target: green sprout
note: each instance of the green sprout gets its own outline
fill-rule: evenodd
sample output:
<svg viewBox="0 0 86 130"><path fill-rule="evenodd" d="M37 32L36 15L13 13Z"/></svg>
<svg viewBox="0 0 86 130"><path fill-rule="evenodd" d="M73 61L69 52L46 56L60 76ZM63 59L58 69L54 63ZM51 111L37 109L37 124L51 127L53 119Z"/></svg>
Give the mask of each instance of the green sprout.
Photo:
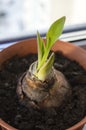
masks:
<svg viewBox="0 0 86 130"><path fill-rule="evenodd" d="M56 41L62 33L65 21L65 17L66 16L62 17L54 22L50 27L46 35L46 45L44 42L39 33L40 32L37 32L37 36L38 50L38 61L36 71L34 74L39 80L44 81L45 81L46 78L50 72L52 68L54 61L54 55L53 51L52 53L49 57L49 53L52 47Z"/></svg>

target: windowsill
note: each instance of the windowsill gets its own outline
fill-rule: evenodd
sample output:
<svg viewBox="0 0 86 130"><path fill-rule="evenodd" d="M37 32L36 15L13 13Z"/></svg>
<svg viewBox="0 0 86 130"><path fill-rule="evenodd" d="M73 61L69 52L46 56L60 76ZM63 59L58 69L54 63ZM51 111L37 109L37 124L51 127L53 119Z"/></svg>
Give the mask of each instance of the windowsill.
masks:
<svg viewBox="0 0 86 130"><path fill-rule="evenodd" d="M82 48L86 48L86 25L85 27L86 24L81 24L83 25L76 25L75 27L75 25L64 28L63 33L60 38L60 40L67 41L79 46L84 47ZM21 40L25 40L31 38L36 38L36 33L35 32L28 34L27 33L20 35L22 36L18 36L12 37L10 39L10 35L9 38L6 38L0 39L0 51L5 48L13 44L15 44L15 42L17 42ZM46 32L42 32L41 30L41 36L44 37L45 37L47 30Z"/></svg>

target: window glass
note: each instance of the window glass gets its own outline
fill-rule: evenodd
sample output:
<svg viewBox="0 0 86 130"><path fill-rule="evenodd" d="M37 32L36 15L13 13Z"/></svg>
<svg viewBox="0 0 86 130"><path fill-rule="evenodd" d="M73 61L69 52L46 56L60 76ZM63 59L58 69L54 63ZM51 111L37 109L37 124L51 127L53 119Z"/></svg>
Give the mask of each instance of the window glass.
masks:
<svg viewBox="0 0 86 130"><path fill-rule="evenodd" d="M27 35L32 34L38 30L41 32L42 32L46 31L52 22L57 19L61 17L62 16L66 16L66 21L65 26L77 24L86 24L86 0L0 0L0 39L4 39L8 37L26 36Z"/></svg>

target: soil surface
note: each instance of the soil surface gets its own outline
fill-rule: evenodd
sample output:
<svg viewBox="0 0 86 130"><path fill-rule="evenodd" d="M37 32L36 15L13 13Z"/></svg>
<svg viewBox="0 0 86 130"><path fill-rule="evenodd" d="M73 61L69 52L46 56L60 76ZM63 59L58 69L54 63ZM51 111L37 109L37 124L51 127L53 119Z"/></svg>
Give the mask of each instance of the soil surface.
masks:
<svg viewBox="0 0 86 130"><path fill-rule="evenodd" d="M37 55L35 54L29 54L28 56L21 58L20 58L16 56L14 57L4 64L4 68L0 71L0 118L1 118L8 123L16 128L20 130L65 130L65 129L70 127L79 121L85 116L86 116L86 71L74 61L71 61L63 56L62 55L61 53L56 53L54 67L59 70L65 75L71 86L72 92L70 99L65 102L58 108L52 108L40 110L32 109L34 108L29 108L29 109L22 105L18 102L18 98L16 93L16 89L19 77L21 76L23 72L24 72L28 69L30 65L33 61L37 60Z"/></svg>

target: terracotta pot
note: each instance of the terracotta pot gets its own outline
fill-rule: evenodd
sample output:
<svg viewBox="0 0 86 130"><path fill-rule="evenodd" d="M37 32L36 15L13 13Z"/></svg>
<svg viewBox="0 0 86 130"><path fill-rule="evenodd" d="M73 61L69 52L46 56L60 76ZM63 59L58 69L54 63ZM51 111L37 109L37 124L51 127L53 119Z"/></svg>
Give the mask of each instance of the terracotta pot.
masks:
<svg viewBox="0 0 86 130"><path fill-rule="evenodd" d="M37 46L36 39L29 39L31 40L22 41L18 43L7 48L0 52L0 69L3 63L4 62L15 55L22 56L26 55L30 53L37 53ZM83 67L86 71L86 51L79 47L69 43L61 41L57 41L55 45L53 46L52 50L55 51L61 51L63 54L64 55L70 59L73 60L77 61L82 67L83 65ZM84 117L84 119L72 127L66 130L81 130L83 126L86 122L86 117ZM0 121L0 126L2 129L3 130L18 130L5 123L1 118Z"/></svg>

